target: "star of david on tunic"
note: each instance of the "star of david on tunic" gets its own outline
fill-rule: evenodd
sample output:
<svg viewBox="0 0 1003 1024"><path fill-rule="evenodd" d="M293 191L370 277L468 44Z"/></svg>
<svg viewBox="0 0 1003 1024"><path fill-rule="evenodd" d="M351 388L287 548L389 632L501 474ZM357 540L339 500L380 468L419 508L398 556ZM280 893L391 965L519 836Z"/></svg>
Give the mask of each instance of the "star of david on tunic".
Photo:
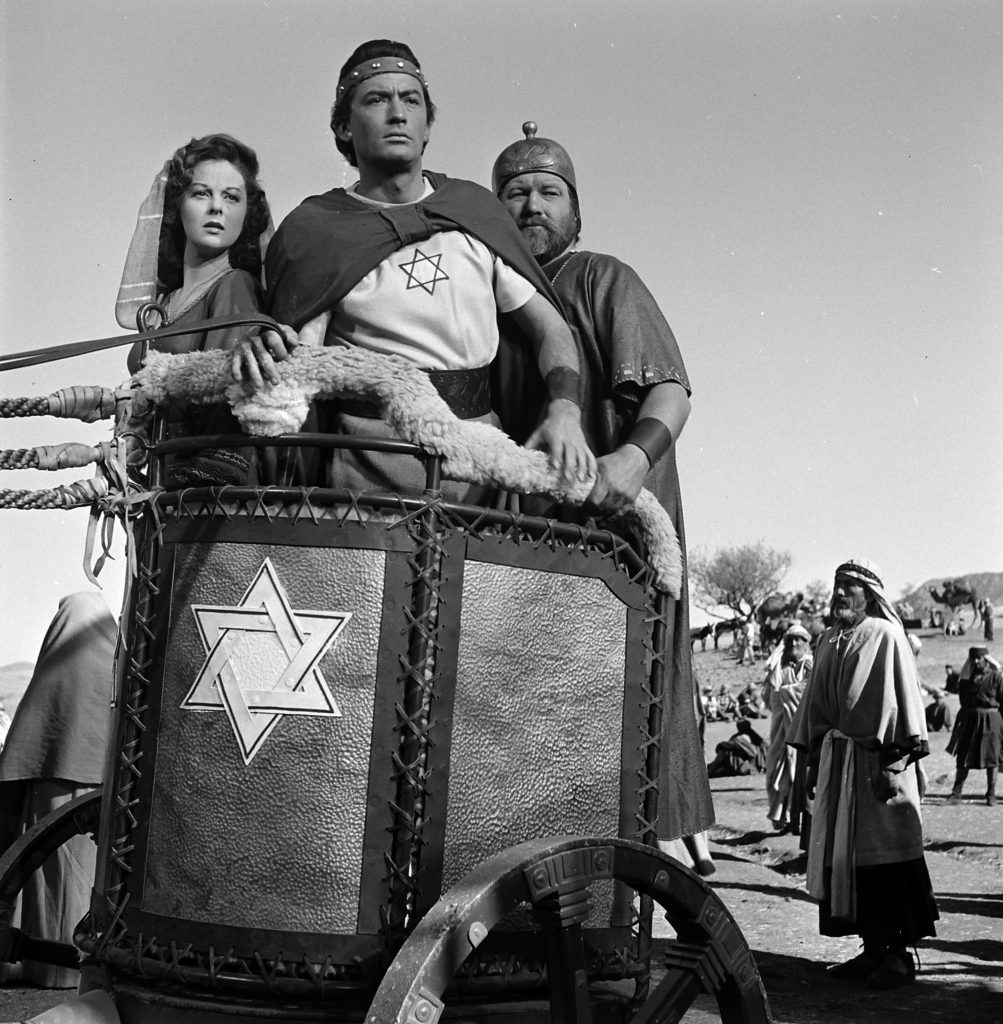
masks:
<svg viewBox="0 0 1003 1024"><path fill-rule="evenodd" d="M398 265L408 278L406 290L419 287L425 290L429 295L434 295L435 285L441 281L449 280L449 276L440 267L442 253L430 256L423 253L420 248L416 248L411 260Z"/></svg>
<svg viewBox="0 0 1003 1024"><path fill-rule="evenodd" d="M341 712L319 668L319 662L347 624L353 613L293 610L270 559L266 558L237 606L191 605L206 656L205 660L181 707L184 711L225 711L247 766L283 716L294 715L341 717Z"/></svg>

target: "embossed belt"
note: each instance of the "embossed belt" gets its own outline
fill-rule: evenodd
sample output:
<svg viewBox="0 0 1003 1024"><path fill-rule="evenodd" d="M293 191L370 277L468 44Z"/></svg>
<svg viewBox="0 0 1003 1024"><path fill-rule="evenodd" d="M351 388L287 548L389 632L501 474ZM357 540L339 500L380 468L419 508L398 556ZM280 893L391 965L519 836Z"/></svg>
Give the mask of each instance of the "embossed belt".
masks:
<svg viewBox="0 0 1003 1024"><path fill-rule="evenodd" d="M449 370L424 370L430 381L456 416L461 419L469 419L487 415L491 410L489 367L484 366L471 369ZM355 416L374 419L383 419L382 414L377 404L363 399L346 399L338 402L338 411Z"/></svg>

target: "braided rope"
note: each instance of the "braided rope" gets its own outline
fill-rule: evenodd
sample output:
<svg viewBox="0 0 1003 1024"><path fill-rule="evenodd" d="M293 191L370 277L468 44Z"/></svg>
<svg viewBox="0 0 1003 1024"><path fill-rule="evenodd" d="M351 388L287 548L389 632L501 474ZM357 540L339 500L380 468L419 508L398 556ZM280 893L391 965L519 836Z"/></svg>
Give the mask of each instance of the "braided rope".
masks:
<svg viewBox="0 0 1003 1024"><path fill-rule="evenodd" d="M35 397L22 397L0 398L0 416L8 418L49 415L49 402L46 396Z"/></svg>
<svg viewBox="0 0 1003 1024"><path fill-rule="evenodd" d="M38 468L39 458L37 448L25 449L0 450L0 469L9 470Z"/></svg>
<svg viewBox="0 0 1003 1024"><path fill-rule="evenodd" d="M108 494L109 486L106 479L99 477L43 490L16 490L6 489L0 490L0 509L8 508L17 509L67 509L89 505Z"/></svg>
<svg viewBox="0 0 1003 1024"><path fill-rule="evenodd" d="M46 396L0 398L0 417L50 416L77 419L88 424L114 415L118 403L129 395L128 391L109 389L99 385L68 387Z"/></svg>
<svg viewBox="0 0 1003 1024"><path fill-rule="evenodd" d="M96 446L92 446L76 442L66 442L54 445L48 445L25 449L0 450L0 469L23 469L32 468L49 471L55 471L104 463L111 457L110 444L106 443Z"/></svg>

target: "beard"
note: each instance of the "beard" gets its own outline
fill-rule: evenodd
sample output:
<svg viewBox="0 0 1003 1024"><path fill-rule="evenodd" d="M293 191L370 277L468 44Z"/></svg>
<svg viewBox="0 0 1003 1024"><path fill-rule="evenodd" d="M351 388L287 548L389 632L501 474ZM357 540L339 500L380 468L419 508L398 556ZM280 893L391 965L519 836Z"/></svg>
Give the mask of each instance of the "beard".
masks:
<svg viewBox="0 0 1003 1024"><path fill-rule="evenodd" d="M563 253L576 239L578 232L576 220L570 217L566 222L560 223L533 221L535 222L520 225L519 229L531 252L538 264L544 265Z"/></svg>

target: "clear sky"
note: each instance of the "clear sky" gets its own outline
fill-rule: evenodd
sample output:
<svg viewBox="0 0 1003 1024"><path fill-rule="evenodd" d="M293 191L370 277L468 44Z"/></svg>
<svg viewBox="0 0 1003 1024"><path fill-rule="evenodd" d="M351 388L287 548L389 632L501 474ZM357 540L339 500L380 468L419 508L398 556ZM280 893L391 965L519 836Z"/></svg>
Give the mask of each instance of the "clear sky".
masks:
<svg viewBox="0 0 1003 1024"><path fill-rule="evenodd" d="M120 333L112 314L119 278L140 202L165 158L193 135L227 130L256 148L276 221L304 197L355 180L326 127L339 68L356 44L374 36L406 40L421 59L438 112L425 166L487 184L493 159L529 118L568 148L576 164L584 223L583 246L617 255L637 269L658 300L680 342L694 389L692 416L678 446L689 545L712 548L760 540L794 554L789 588L826 576L847 556L868 556L883 566L891 593L930 577L1003 570L1003 7L997 0L635 0L354 2L323 0L1 0L0 349L7 352ZM88 587L80 568L87 514L0 512L1 663L32 659L60 595ZM0 395L36 395L73 383L117 384L125 378L123 351L0 375ZM3 422L4 448L104 436L107 428L38 418ZM50 487L54 474L6 473L3 486ZM122 571L106 570L106 590L116 611Z"/></svg>

